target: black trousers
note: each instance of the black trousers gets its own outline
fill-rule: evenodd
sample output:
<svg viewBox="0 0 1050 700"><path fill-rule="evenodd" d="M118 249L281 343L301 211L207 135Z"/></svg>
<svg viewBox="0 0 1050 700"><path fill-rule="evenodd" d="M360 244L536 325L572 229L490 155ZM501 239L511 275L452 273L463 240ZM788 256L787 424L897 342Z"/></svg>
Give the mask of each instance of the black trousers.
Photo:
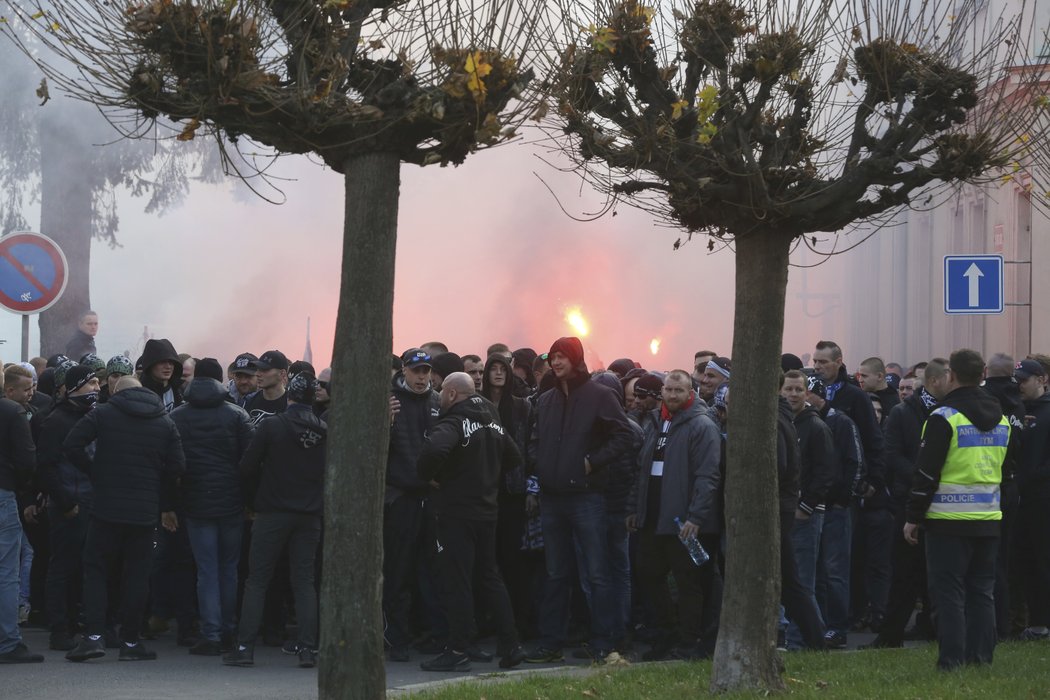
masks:
<svg viewBox="0 0 1050 700"><path fill-rule="evenodd" d="M919 545L911 545L903 538L903 528L906 520L903 507L895 517L895 527L891 585L888 605L883 625L874 643L878 646L898 647L903 645L905 629L914 611L917 599L926 595L927 584L926 575L925 530L919 529Z"/></svg>
<svg viewBox="0 0 1050 700"><path fill-rule="evenodd" d="M87 513L82 511L72 518L65 518L57 507L50 507L48 513L50 552L45 586L48 621L51 633L69 633L77 613L78 604L81 599L83 576L83 556L89 520Z"/></svg>
<svg viewBox="0 0 1050 700"><path fill-rule="evenodd" d="M996 643L995 612L993 596L996 559L999 541L997 536L973 537L941 534L934 531L927 531L926 544L929 590L934 603L939 650L938 667L948 670L967 664L991 664Z"/></svg>
<svg viewBox="0 0 1050 700"><path fill-rule="evenodd" d="M387 623L386 637L391 647L401 647L409 645L413 638L411 619L413 593L415 586L417 562L422 553L420 543L423 525L423 505L420 496L402 495L384 506L383 608Z"/></svg>
<svg viewBox="0 0 1050 700"><path fill-rule="evenodd" d="M310 649L318 648L318 605L314 579L314 568L321 531L321 517L317 515L279 512L268 512L256 514L249 558L249 574L246 583L237 636L241 644L253 646L261 627L267 591L282 553L287 546L292 587L299 626L299 643Z"/></svg>
<svg viewBox="0 0 1050 700"><path fill-rule="evenodd" d="M1019 539L1018 545L1020 549L1029 626L1050 626L1050 499L1029 499L1021 501L1019 512L1020 524L1016 535Z"/></svg>
<svg viewBox="0 0 1050 700"><path fill-rule="evenodd" d="M781 586L781 602L785 609L786 616L798 626L805 645L810 649L825 649L824 633L825 628L813 595L801 584L791 538L795 515L792 511L780 512L780 544L782 585Z"/></svg>
<svg viewBox="0 0 1050 700"><path fill-rule="evenodd" d="M122 641L132 643L138 642L141 622L146 606L149 579L153 556L155 527L109 523L93 518L89 521L84 552L85 582L84 591L88 635L101 635L105 632L107 605L107 573L116 567L120 572L121 603L119 617Z"/></svg>
<svg viewBox="0 0 1050 700"><path fill-rule="evenodd" d="M479 521L436 515L434 525L434 563L440 583L439 588L449 625L449 648L462 652L470 642L474 629L474 582L478 587L479 598L483 600L497 629L499 654L506 655L518 644L518 637L509 596L496 564L496 521Z"/></svg>
<svg viewBox="0 0 1050 700"><path fill-rule="evenodd" d="M717 537L703 537L702 544L712 558L699 568L694 564L682 542L674 535L658 535L653 528L643 528L638 534L637 573L644 595L648 597L654 614L653 624L666 642L690 645L699 643L701 651L713 653L718 631L722 592L722 578L718 568ZM670 572L674 577L678 594L677 611L673 608L667 577Z"/></svg>

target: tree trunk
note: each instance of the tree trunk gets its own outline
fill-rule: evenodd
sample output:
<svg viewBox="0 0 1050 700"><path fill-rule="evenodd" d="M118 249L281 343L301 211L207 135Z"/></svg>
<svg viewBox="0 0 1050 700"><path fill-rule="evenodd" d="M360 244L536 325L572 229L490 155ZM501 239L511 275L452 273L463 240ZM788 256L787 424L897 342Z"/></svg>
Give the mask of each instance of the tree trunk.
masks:
<svg viewBox="0 0 1050 700"><path fill-rule="evenodd" d="M389 435L390 362L400 162L399 156L387 152L349 157L345 172L345 212L341 283L333 360L333 387L327 461L319 687L320 700L348 699L379 700L386 696L382 621L383 503Z"/></svg>
<svg viewBox="0 0 1050 700"><path fill-rule="evenodd" d="M63 251L69 267L67 284L62 298L39 316L40 354L45 357L64 352L67 343L77 328L80 315L91 308L89 289L91 243L94 217L92 183L95 179L83 170L91 168L90 144L84 142L79 130L60 119L69 112L42 108L39 134L41 190L40 232L54 240Z"/></svg>
<svg viewBox="0 0 1050 700"><path fill-rule="evenodd" d="M736 289L732 375L730 383L726 483L727 572L719 634L714 659L711 691L718 692L746 689L783 690L782 665L774 646L780 594L780 561L776 451L777 388L779 379L790 238L781 234L760 233L736 238Z"/></svg>

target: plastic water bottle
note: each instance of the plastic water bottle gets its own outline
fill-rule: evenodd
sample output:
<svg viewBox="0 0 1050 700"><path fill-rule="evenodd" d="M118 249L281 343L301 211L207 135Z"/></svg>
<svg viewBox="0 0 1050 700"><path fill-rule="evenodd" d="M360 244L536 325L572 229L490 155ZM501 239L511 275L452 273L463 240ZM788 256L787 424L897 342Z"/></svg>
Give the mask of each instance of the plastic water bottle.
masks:
<svg viewBox="0 0 1050 700"><path fill-rule="evenodd" d="M679 535L680 540L686 548L694 564L699 567L709 561L710 557L695 535L684 538ZM681 519L675 516L674 522L680 533L683 526Z"/></svg>

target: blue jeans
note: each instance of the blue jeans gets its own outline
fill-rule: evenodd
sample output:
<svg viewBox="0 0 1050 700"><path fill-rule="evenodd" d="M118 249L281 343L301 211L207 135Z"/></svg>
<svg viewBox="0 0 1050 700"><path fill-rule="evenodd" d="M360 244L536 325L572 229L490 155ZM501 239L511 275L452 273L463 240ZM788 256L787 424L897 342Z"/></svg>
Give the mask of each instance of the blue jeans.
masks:
<svg viewBox="0 0 1050 700"><path fill-rule="evenodd" d="M243 516L239 513L221 518L202 519L186 517L186 527L190 544L197 567L197 592L202 636L208 640L219 641L222 634L235 635L236 629L238 572L243 530Z"/></svg>
<svg viewBox="0 0 1050 700"><path fill-rule="evenodd" d="M591 649L609 651L622 632L616 625L619 616L616 611L618 605L611 582L605 497L600 493L555 494L545 493L541 497L541 512L548 577L545 586L544 601L539 611L539 629L542 646L552 649L562 649L568 633L572 574L575 558L574 543L578 543L580 580L590 589Z"/></svg>
<svg viewBox="0 0 1050 700"><path fill-rule="evenodd" d="M815 511L809 518L804 520L796 519L791 533L791 540L796 562L798 574L798 580L806 595L812 598L813 604L817 608L815 592L818 556L824 519L824 513ZM794 620L788 629L787 640L789 648L794 649L802 646L802 636Z"/></svg>
<svg viewBox="0 0 1050 700"><path fill-rule="evenodd" d="M0 489L0 654L5 654L13 650L22 640L18 622L20 555L23 532L19 518L18 509L15 493L4 489Z"/></svg>
<svg viewBox="0 0 1050 700"><path fill-rule="evenodd" d="M817 588L817 599L828 631L846 635L849 628L851 548L852 540L852 514L850 508L830 507L825 513L821 539Z"/></svg>
<svg viewBox="0 0 1050 700"><path fill-rule="evenodd" d="M20 570L19 601L20 605L29 605L30 601L32 564L34 559L34 550L23 530L20 548Z"/></svg>
<svg viewBox="0 0 1050 700"><path fill-rule="evenodd" d="M626 513L618 513L608 512L606 516L607 528L610 583L616 603L615 612L618 616L613 623L622 638L631 614L631 569L628 533L626 527ZM591 595L590 587L581 572L580 581L582 590L590 604ZM575 544L577 561L584 561L578 540ZM613 641L620 642L620 636Z"/></svg>

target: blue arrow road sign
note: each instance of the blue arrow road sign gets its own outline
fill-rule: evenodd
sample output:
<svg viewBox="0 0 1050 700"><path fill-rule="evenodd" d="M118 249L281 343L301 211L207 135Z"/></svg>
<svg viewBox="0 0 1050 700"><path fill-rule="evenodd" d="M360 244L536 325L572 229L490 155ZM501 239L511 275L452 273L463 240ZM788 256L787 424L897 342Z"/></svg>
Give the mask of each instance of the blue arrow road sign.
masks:
<svg viewBox="0 0 1050 700"><path fill-rule="evenodd" d="M1001 314L1004 309L1004 265L1002 255L993 255L949 256L944 257L944 292L945 314Z"/></svg>

